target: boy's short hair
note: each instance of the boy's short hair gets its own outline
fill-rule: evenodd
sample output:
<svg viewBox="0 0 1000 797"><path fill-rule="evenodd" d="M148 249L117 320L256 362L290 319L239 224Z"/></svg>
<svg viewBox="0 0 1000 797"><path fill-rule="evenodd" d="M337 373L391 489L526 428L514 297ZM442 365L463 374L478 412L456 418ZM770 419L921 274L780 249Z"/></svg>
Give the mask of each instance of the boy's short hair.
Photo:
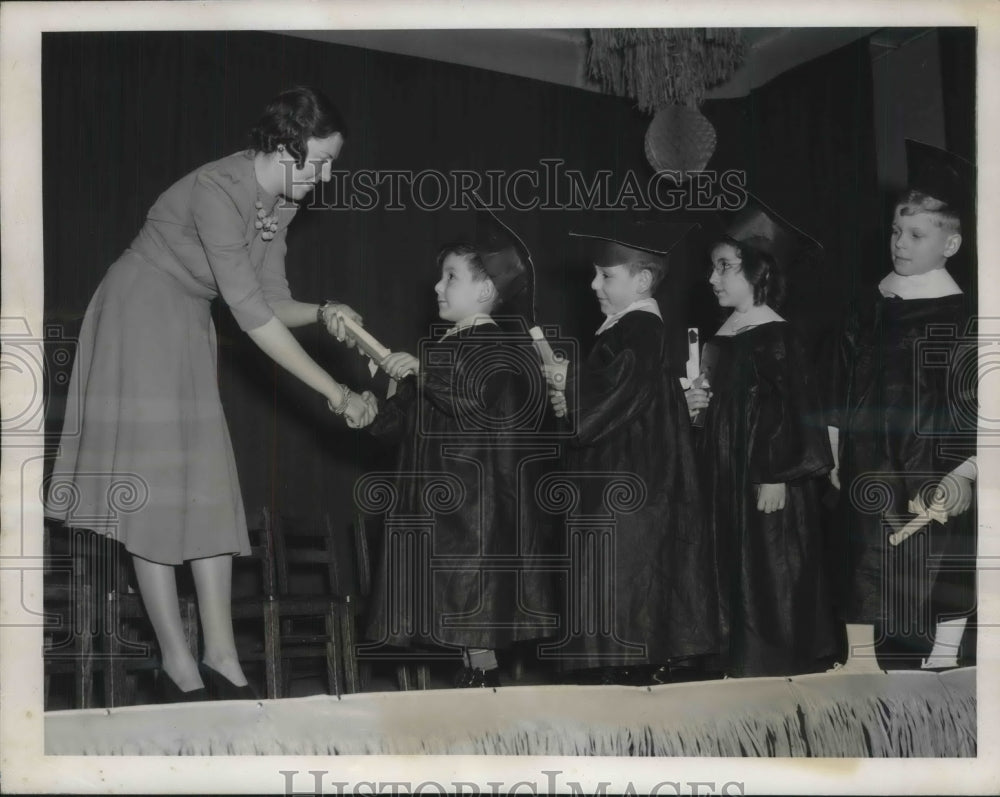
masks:
<svg viewBox="0 0 1000 797"><path fill-rule="evenodd" d="M935 217L937 224L951 234L962 234L961 218L957 210L943 201L924 192L913 189L909 189L900 194L894 206L901 216L915 215L919 213L928 213Z"/></svg>
<svg viewBox="0 0 1000 797"><path fill-rule="evenodd" d="M485 268L480 249L469 241L456 241L444 245L439 251L437 258L437 264L439 269L443 266L444 260L449 256L453 255L465 258L468 267L474 281L478 282L491 278ZM502 304L502 300L498 294L491 307L491 312Z"/></svg>
<svg viewBox="0 0 1000 797"><path fill-rule="evenodd" d="M624 264L630 275L635 276L644 270L648 270L651 275L651 281L650 291L651 296L655 292L662 281L666 273L666 268L662 261L651 259L628 262Z"/></svg>
<svg viewBox="0 0 1000 797"><path fill-rule="evenodd" d="M479 281L488 277L478 248L467 241L457 241L448 243L441 247L437 256L438 269L442 267L445 259L452 255L464 257L475 280Z"/></svg>

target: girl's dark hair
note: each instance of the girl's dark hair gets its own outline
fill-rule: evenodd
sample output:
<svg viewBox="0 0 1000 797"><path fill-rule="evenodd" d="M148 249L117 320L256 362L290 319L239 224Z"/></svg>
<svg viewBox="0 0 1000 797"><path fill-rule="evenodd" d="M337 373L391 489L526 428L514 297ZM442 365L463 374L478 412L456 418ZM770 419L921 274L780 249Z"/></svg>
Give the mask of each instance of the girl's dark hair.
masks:
<svg viewBox="0 0 1000 797"><path fill-rule="evenodd" d="M779 308L785 299L785 275L777 260L771 253L771 242L761 237L752 237L742 241L724 235L712 245L713 251L717 246L727 244L735 248L741 260L741 271L753 290L753 300L755 305L767 304L774 308Z"/></svg>
<svg viewBox="0 0 1000 797"><path fill-rule="evenodd" d="M343 119L339 111L323 93L309 87L299 86L282 92L268 104L263 115L250 133L251 147L258 152L269 153L276 151L279 145L284 145L295 158L299 168L304 168L309 138L323 139L339 132L346 139L347 133Z"/></svg>

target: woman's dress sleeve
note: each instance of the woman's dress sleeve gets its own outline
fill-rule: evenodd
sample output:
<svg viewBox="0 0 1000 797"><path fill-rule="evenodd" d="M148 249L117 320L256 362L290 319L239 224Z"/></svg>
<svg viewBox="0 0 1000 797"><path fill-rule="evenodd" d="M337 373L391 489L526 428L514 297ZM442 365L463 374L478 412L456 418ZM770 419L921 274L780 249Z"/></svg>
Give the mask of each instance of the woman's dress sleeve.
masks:
<svg viewBox="0 0 1000 797"><path fill-rule="evenodd" d="M210 171L200 173L195 181L191 199L193 220L211 270L223 299L230 308L241 329L248 332L270 321L274 314L267 302L261 282L252 264L245 236L247 221L241 215L236 199L226 189L220 177Z"/></svg>

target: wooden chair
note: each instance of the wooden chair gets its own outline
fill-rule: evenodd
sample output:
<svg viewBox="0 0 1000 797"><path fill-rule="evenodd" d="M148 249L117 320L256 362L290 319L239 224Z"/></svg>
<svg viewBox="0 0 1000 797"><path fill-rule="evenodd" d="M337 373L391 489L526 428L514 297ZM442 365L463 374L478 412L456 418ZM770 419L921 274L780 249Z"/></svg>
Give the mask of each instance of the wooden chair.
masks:
<svg viewBox="0 0 1000 797"><path fill-rule="evenodd" d="M371 569L365 516L357 512L351 525L351 538L354 548L355 576L353 588L346 588L343 597L343 611L341 615L341 636L343 643L345 682L345 689L349 694L363 691L371 679L371 664L359 662L357 647L359 634L358 627L365 617L371 586Z"/></svg>
<svg viewBox="0 0 1000 797"><path fill-rule="evenodd" d="M274 531L269 512L265 508L249 527L251 550L250 556L234 558L234 592L231 609L236 635L237 652L241 663L258 662L263 664L264 674L265 696L271 700L283 696L282 683L282 666L277 581L276 576ZM242 635L238 626L249 621L254 629L250 635ZM238 589L248 583L248 588Z"/></svg>
<svg viewBox="0 0 1000 797"><path fill-rule="evenodd" d="M43 588L46 624L44 662L47 706L53 675L72 674L73 708L116 707L136 702L136 676L143 671L151 671L160 667L154 637L139 596L131 587L131 562L123 547L113 539L86 529L71 528L56 524L46 524L44 545L45 561ZM189 643L197 650L197 614L193 597L184 596L181 607ZM94 689L99 682L104 690Z"/></svg>
<svg viewBox="0 0 1000 797"><path fill-rule="evenodd" d="M280 629L280 657L290 665L284 670L283 693L290 692L291 664L296 659L321 658L325 665L325 676L329 694L341 694L342 639L341 632L344 627L345 602L342 597L336 540L328 515L314 522L284 515L274 515L273 520Z"/></svg>
<svg viewBox="0 0 1000 797"><path fill-rule="evenodd" d="M370 666L364 662L359 663L356 645L357 636L356 629L357 625L365 615L372 588L371 567L368 539L367 518L360 512L355 514L352 526L352 535L355 551L357 595L345 595L346 610L343 617L344 627L345 668L348 692L362 691L369 678ZM399 663L396 667L397 684L401 691L416 689L426 690L429 686L429 667L425 664L411 665Z"/></svg>
<svg viewBox="0 0 1000 797"><path fill-rule="evenodd" d="M88 547L90 532L45 522L43 534L43 614L40 619L43 624L44 705L47 710L51 704L51 687L53 676L71 675L72 708L89 708L94 706L94 678L97 610L92 561Z"/></svg>

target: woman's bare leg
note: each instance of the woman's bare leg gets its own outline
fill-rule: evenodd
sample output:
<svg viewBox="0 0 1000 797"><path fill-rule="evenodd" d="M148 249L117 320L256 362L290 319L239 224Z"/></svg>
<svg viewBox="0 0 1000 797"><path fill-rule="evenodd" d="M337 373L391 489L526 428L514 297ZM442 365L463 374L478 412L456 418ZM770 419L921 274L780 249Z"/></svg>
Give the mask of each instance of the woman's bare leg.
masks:
<svg viewBox="0 0 1000 797"><path fill-rule="evenodd" d="M134 565L141 597L159 643L163 670L182 691L191 691L203 686L196 661L192 656L185 637L179 607L174 566L153 562L133 555Z"/></svg>
<svg viewBox="0 0 1000 797"><path fill-rule="evenodd" d="M242 670L236 651L232 621L231 605L232 593L232 555L222 555L192 560L191 565L197 593L204 640L203 662L238 686L247 685L247 680Z"/></svg>

